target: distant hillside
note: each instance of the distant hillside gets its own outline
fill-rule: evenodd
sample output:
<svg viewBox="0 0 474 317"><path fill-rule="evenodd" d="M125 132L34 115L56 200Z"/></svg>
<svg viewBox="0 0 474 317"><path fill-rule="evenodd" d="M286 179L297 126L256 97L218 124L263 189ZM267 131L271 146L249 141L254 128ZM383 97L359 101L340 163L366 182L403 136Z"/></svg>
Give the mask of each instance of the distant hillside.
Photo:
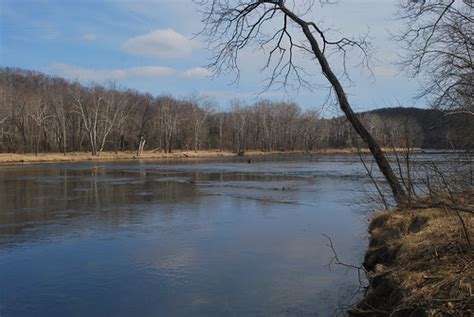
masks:
<svg viewBox="0 0 474 317"><path fill-rule="evenodd" d="M472 117L462 114L449 114L443 111L435 109L425 109L410 107L395 107L391 108L383 108L360 113L360 115L377 115L383 117L387 121L403 120L405 118L410 118L418 123L424 136L421 148L452 148L452 146L459 148L466 148L466 142L472 146L472 141L474 125L474 121Z"/></svg>
<svg viewBox="0 0 474 317"><path fill-rule="evenodd" d="M371 113L385 117L390 120L397 118L409 117L415 119L421 127L424 135L424 139L421 148L443 148L450 147L447 136L447 130L452 128L453 124L449 124L449 121L445 115L442 111L433 109L423 109L411 107L407 108L399 107L394 108L384 108L371 111Z"/></svg>

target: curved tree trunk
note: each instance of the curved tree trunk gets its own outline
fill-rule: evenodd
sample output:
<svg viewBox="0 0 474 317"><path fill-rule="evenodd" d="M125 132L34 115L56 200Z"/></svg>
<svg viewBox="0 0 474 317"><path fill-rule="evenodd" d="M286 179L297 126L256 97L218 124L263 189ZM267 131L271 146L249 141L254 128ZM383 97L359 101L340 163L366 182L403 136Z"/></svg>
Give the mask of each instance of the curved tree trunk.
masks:
<svg viewBox="0 0 474 317"><path fill-rule="evenodd" d="M301 27L303 32L310 43L313 52L321 67L322 71L334 89L338 98L339 106L352 126L355 130L368 146L380 170L385 177L391 189L398 206L404 206L408 201L406 192L395 173L393 171L383 151L374 138L357 117L353 111L347 99L344 89L336 76L333 72L326 58L322 52L318 44L309 27L308 23L297 16L283 5L282 9L286 15Z"/></svg>

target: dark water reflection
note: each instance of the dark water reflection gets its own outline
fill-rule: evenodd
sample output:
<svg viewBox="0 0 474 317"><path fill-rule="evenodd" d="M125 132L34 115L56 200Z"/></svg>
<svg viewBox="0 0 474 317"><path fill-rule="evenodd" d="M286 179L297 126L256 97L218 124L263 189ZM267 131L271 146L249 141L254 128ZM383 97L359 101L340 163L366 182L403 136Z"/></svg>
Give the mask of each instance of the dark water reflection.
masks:
<svg viewBox="0 0 474 317"><path fill-rule="evenodd" d="M355 274L338 268L329 269L325 266L332 256L321 233L331 235L340 253L349 262L359 263L366 243L364 239L366 206L358 203L364 195L363 190L369 183L356 157L343 155L292 159L259 159L250 164L240 160L212 161L95 163L55 164L0 167L0 316L203 316L242 315L257 316L332 315L340 303L348 302L356 283Z"/></svg>

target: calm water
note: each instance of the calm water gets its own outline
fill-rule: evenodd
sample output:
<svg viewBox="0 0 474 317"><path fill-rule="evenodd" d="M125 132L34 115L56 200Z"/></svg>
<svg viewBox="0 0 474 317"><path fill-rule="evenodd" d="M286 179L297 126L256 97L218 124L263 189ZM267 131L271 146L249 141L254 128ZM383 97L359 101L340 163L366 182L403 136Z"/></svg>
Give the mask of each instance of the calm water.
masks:
<svg viewBox="0 0 474 317"><path fill-rule="evenodd" d="M337 267L326 267L332 256L322 233L331 236L340 255L347 262L360 263L366 244L365 234L368 205L362 204L369 182L356 156L342 155L284 159L254 159L251 165L244 160L225 160L168 162L74 163L0 167L0 316L173 316L323 316L332 315L340 304L349 303L357 284L356 274Z"/></svg>

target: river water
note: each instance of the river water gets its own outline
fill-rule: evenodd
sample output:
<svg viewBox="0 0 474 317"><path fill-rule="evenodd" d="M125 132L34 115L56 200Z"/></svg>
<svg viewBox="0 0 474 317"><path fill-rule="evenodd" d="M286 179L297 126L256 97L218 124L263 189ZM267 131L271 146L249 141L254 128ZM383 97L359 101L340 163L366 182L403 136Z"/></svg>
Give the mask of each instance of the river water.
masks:
<svg viewBox="0 0 474 317"><path fill-rule="evenodd" d="M351 155L323 155L314 157L272 158L254 158L250 165L246 159L121 162L96 162L0 166L0 316L324 316L336 314L338 308L355 300L352 296L358 284L356 273L337 266L328 267L332 253L323 234L330 236L341 258L347 262L357 264L361 262L367 243L366 229L369 206L364 202L370 182L358 158Z"/></svg>

